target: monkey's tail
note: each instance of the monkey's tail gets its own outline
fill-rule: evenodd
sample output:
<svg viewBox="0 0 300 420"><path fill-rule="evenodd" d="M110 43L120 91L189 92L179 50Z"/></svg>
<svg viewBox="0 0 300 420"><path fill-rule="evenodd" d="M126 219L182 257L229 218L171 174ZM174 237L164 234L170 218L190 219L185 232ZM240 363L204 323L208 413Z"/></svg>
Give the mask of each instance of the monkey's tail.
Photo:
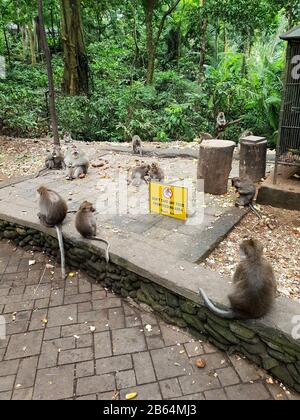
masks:
<svg viewBox="0 0 300 420"><path fill-rule="evenodd" d="M49 172L48 168L44 167L35 174L34 178L37 178L41 176L41 175L45 175L49 173L50 171Z"/></svg>
<svg viewBox="0 0 300 420"><path fill-rule="evenodd" d="M62 230L62 226L60 225L56 225L55 228L56 228L57 236L59 244L61 259L61 269L62 279L64 280L66 276L65 265L65 258L64 247Z"/></svg>
<svg viewBox="0 0 300 420"><path fill-rule="evenodd" d="M252 203L251 204L250 202L249 207L256 216L260 219L262 219L262 215L256 210Z"/></svg>
<svg viewBox="0 0 300 420"><path fill-rule="evenodd" d="M199 293L202 297L206 305L210 310L212 312L216 315L226 319L234 319L235 317L235 315L233 311L231 310L223 310L219 308L216 307L210 300L207 296L203 289L199 288Z"/></svg>
<svg viewBox="0 0 300 420"><path fill-rule="evenodd" d="M103 239L99 238L95 236L94 236L89 239L96 240L105 244L106 246L105 255L106 263L109 263L110 259L109 252L110 246L109 242Z"/></svg>

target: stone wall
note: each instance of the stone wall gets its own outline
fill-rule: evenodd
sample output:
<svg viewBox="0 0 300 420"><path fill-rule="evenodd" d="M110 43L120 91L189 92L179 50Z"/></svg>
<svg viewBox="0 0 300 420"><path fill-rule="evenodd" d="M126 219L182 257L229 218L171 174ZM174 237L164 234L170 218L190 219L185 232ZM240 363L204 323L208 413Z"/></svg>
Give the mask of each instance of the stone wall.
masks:
<svg viewBox="0 0 300 420"><path fill-rule="evenodd" d="M209 341L221 350L241 353L249 359L266 370L273 376L300 393L300 343L279 331L263 325L261 322L255 321L242 322L225 320L214 315L204 307L159 285L128 270L124 267L112 263L106 264L105 259L99 255L99 250L91 245L65 240L66 260L69 266L75 269L82 269L98 282L102 282L106 287L123 296L148 305L166 321L182 328L188 328L196 338ZM8 239L27 250L43 251L55 257L59 256L58 242L56 238L40 231L4 221L0 221L0 239Z"/></svg>

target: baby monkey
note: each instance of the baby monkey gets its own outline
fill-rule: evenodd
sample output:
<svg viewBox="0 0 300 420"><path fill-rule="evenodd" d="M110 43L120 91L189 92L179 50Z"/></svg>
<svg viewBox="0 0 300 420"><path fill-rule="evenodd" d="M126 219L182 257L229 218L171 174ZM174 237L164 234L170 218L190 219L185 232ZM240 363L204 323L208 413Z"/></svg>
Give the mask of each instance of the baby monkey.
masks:
<svg viewBox="0 0 300 420"><path fill-rule="evenodd" d="M141 185L142 181L148 182L149 173L151 168L149 164L142 164L142 165L137 167L133 169L131 175L131 180L132 178L131 184L136 187Z"/></svg>
<svg viewBox="0 0 300 420"><path fill-rule="evenodd" d="M95 240L102 242L106 245L105 257L108 264L109 260L109 251L110 245L107 241L96 236L97 232L97 226L96 219L94 215L96 210L90 202L84 201L80 206L76 214L75 222L75 226L77 230L81 235L83 237L88 239Z"/></svg>
<svg viewBox="0 0 300 420"><path fill-rule="evenodd" d="M238 199L236 201L235 205L238 207L242 206L243 207L248 206L255 215L260 219L262 218L261 214L257 211L253 205L253 201L255 197L256 193L256 186L251 180L247 179L233 178L232 181L232 186L235 187L236 191L239 195Z"/></svg>
<svg viewBox="0 0 300 420"><path fill-rule="evenodd" d="M61 265L62 279L65 279L66 274L65 269L65 256L63 240L62 229L62 224L67 214L68 209L65 201L58 193L43 186L40 186L37 191L39 195L39 207L40 211L38 214L39 219L42 224L47 227L55 227L56 229L59 245L61 257Z"/></svg>
<svg viewBox="0 0 300 420"><path fill-rule="evenodd" d="M235 289L233 293L228 296L231 305L231 309L227 311L217 308L210 300L202 289L198 291L202 296L207 307L215 314L223 318L234 319L241 319L243 320L261 318L269 312L274 302L276 294L276 282L273 270L271 264L264 259L263 254L263 246L257 240L252 239L241 242L240 249L241 261L237 267L233 279Z"/></svg>
<svg viewBox="0 0 300 420"><path fill-rule="evenodd" d="M142 143L141 139L138 135L134 135L132 139L132 143L133 151L134 154L140 154L141 157L142 155Z"/></svg>
<svg viewBox="0 0 300 420"><path fill-rule="evenodd" d="M56 145L54 145L52 152L48 151L48 155L46 156L44 168L39 171L36 175L36 178L43 174L45 174L50 170L58 170L65 169L64 156L60 146Z"/></svg>
<svg viewBox="0 0 300 420"><path fill-rule="evenodd" d="M164 179L164 173L162 169L159 165L158 163L152 163L150 169L149 173L150 179L161 181Z"/></svg>

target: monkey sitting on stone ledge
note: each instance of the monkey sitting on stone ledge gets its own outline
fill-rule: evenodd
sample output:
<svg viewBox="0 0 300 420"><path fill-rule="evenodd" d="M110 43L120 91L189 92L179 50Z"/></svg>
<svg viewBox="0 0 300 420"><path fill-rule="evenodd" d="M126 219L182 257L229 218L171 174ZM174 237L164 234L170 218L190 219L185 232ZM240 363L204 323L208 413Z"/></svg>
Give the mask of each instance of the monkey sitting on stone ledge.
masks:
<svg viewBox="0 0 300 420"><path fill-rule="evenodd" d="M233 277L233 281L235 288L233 293L228 296L231 305L231 309L225 310L218 308L213 304L202 289L198 290L203 299L206 305L214 314L223 318L232 319L239 319L243 320L260 318L266 315L270 310L274 302L277 288L276 281L272 266L263 256L263 246L257 240L252 239L241 242L240 249L241 260L238 265Z"/></svg>

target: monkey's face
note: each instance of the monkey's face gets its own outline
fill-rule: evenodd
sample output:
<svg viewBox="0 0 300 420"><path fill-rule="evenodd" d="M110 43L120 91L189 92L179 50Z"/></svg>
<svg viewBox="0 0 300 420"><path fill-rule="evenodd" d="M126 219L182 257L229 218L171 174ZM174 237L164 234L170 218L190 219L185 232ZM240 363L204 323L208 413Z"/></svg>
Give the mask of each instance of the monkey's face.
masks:
<svg viewBox="0 0 300 420"><path fill-rule="evenodd" d="M80 207L80 210L86 213L94 213L96 210L93 205L93 204L87 201L86 201L82 203Z"/></svg>

